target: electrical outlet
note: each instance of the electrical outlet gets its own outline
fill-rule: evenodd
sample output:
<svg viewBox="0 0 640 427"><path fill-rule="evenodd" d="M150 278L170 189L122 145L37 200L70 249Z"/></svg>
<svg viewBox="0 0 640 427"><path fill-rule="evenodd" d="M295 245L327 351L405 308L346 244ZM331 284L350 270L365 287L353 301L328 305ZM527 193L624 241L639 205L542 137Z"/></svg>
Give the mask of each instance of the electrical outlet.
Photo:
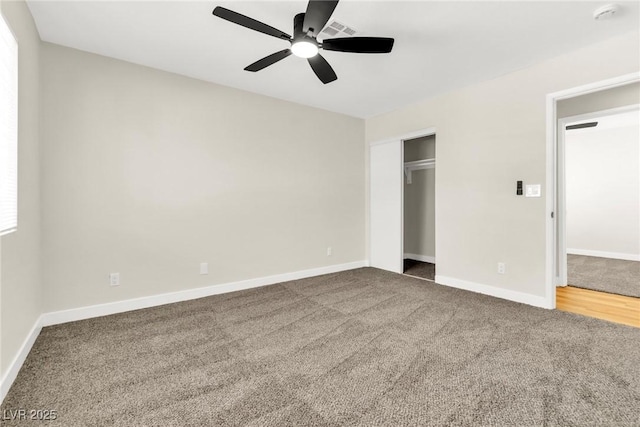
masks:
<svg viewBox="0 0 640 427"><path fill-rule="evenodd" d="M499 262L498 265L497 270L499 274L505 274L506 270L506 267L505 263L501 262Z"/></svg>
<svg viewBox="0 0 640 427"><path fill-rule="evenodd" d="M203 262L201 263L200 264L200 274L203 275L207 275L209 272L208 267L208 263L204 262Z"/></svg>
<svg viewBox="0 0 640 427"><path fill-rule="evenodd" d="M327 256L332 256L332 247L327 247Z"/></svg>
<svg viewBox="0 0 640 427"><path fill-rule="evenodd" d="M119 273L110 273L109 278L110 287L111 286L119 286L120 284L120 280Z"/></svg>

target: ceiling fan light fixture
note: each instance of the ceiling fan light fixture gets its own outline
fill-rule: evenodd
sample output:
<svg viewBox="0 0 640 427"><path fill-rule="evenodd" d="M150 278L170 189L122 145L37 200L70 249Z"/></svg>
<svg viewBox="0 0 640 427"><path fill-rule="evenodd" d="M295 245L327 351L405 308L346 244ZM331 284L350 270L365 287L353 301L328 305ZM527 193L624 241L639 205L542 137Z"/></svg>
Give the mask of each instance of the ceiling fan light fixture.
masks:
<svg viewBox="0 0 640 427"><path fill-rule="evenodd" d="M337 77L336 73L324 57L319 54L319 50L355 53L390 53L394 43L394 38L376 37L342 37L330 39L322 38L322 42L318 42L318 29L324 29L339 1L340 0L309 0L306 11L295 15L293 21L293 37L273 27L249 17L217 5L213 11L213 15L230 22L267 35L289 42L291 46L286 49L273 53L245 67L244 71L256 72L272 65L292 55L306 59L312 70L321 82L325 84L335 81ZM334 23L329 25L333 28L338 26L350 34L343 25ZM352 30L351 35L356 34Z"/></svg>
<svg viewBox="0 0 640 427"><path fill-rule="evenodd" d="M313 57L318 54L318 50L319 50L317 45L311 42L307 41L297 41L292 44L291 49L292 53L297 56L303 58L309 58Z"/></svg>

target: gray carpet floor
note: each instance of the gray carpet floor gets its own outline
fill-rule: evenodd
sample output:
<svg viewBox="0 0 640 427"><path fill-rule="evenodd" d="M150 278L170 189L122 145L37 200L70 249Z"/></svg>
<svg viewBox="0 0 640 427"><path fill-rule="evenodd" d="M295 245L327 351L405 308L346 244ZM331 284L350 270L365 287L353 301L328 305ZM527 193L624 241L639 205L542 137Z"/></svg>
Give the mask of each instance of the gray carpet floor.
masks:
<svg viewBox="0 0 640 427"><path fill-rule="evenodd" d="M539 309L370 268L365 268L255 289L44 328L2 406L4 411L20 408L57 410L58 420L44 423L3 421L3 425L98 426L618 426L640 426L640 329L557 311Z"/></svg>
<svg viewBox="0 0 640 427"><path fill-rule="evenodd" d="M640 297L640 262L613 259L569 254L567 257L567 272L568 284L571 286L635 297Z"/></svg>
<svg viewBox="0 0 640 427"><path fill-rule="evenodd" d="M422 278L427 279L432 281L435 280L435 264L409 259L404 259L404 274Z"/></svg>

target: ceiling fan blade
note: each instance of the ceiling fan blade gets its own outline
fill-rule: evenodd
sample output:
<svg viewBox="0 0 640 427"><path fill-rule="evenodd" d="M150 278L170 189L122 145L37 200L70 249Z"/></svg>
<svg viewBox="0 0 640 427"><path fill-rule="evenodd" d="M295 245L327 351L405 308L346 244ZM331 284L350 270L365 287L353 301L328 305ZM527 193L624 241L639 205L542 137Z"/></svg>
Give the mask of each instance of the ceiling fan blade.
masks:
<svg viewBox="0 0 640 427"><path fill-rule="evenodd" d="M284 50L276 52L261 59L255 62L244 68L247 71L256 72L261 70L291 55L292 53L290 49L284 49Z"/></svg>
<svg viewBox="0 0 640 427"><path fill-rule="evenodd" d="M312 69L318 78L325 84L329 83L337 79L337 76L334 71L330 65L321 55L318 54L313 57L307 59Z"/></svg>
<svg viewBox="0 0 640 427"><path fill-rule="evenodd" d="M281 39L290 40L291 36L275 28L261 22L225 8L218 6L213 11L213 15L214 15L226 20L253 30Z"/></svg>
<svg viewBox="0 0 640 427"><path fill-rule="evenodd" d="M350 38L336 38L323 40L322 47L325 50L358 53L388 53L392 50L394 42L394 38L372 37L352 37Z"/></svg>
<svg viewBox="0 0 640 427"><path fill-rule="evenodd" d="M336 7L338 3L338 0L333 1L317 0L310 0L306 9L303 27L303 30L306 34L312 28L314 35L318 35L322 30L328 21Z"/></svg>

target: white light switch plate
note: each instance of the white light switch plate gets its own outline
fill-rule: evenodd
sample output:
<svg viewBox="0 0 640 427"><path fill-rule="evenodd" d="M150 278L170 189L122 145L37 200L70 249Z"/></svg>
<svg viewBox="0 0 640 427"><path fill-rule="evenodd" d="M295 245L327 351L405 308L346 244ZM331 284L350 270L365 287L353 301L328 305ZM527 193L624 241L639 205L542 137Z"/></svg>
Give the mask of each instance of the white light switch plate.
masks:
<svg viewBox="0 0 640 427"><path fill-rule="evenodd" d="M525 197L541 197L541 186L540 184L536 184L534 185L526 185L525 188Z"/></svg>

